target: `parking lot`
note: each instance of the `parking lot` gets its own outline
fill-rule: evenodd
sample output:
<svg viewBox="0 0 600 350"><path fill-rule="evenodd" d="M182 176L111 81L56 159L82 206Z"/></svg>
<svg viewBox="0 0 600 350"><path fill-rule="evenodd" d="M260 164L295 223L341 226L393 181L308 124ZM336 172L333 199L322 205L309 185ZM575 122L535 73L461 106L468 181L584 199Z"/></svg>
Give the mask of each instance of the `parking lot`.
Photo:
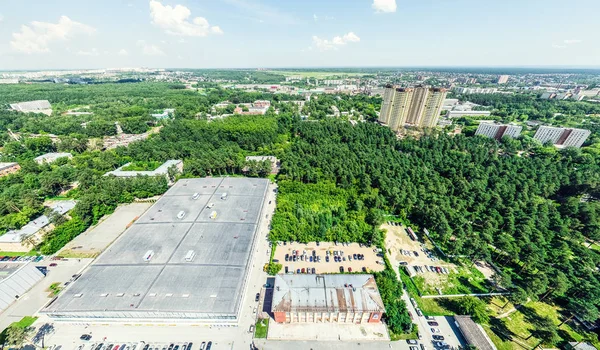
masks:
<svg viewBox="0 0 600 350"><path fill-rule="evenodd" d="M307 244L295 243L284 243L280 242L277 247L274 259L284 266L283 273L292 273L329 273L352 272L375 272L384 270L385 266L383 262L382 253L378 251L373 247L362 246L357 243L340 243L322 242L318 243L312 242Z"/></svg>
<svg viewBox="0 0 600 350"><path fill-rule="evenodd" d="M380 227L387 231L386 238L386 248L391 258L391 263L395 266L402 265L407 266L407 270L411 276L419 275L424 277L428 284L435 286L440 285L447 279L443 276L456 271L456 266L452 264L439 259L436 255L431 244L427 244L411 239L405 228L396 223L386 223ZM416 233L417 237L420 234Z"/></svg>

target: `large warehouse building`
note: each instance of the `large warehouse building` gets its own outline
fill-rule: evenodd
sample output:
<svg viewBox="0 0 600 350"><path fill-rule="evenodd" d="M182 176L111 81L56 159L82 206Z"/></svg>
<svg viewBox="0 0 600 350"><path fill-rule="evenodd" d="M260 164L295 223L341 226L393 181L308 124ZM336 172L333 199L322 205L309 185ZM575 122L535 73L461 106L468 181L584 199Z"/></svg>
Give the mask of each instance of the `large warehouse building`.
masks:
<svg viewBox="0 0 600 350"><path fill-rule="evenodd" d="M31 262L21 263L3 262L0 266L0 312L7 308L22 295L45 277L45 274L32 263Z"/></svg>
<svg viewBox="0 0 600 350"><path fill-rule="evenodd" d="M52 318L77 322L82 321L120 322L237 323L256 236L261 219L268 186L268 180L243 178L203 178L180 180L142 216L86 270L80 278L42 311Z"/></svg>
<svg viewBox="0 0 600 350"><path fill-rule="evenodd" d="M275 279L271 311L272 311L276 322L283 323L376 323L380 321L385 309L373 275L363 274L332 274L330 275L277 275Z"/></svg>

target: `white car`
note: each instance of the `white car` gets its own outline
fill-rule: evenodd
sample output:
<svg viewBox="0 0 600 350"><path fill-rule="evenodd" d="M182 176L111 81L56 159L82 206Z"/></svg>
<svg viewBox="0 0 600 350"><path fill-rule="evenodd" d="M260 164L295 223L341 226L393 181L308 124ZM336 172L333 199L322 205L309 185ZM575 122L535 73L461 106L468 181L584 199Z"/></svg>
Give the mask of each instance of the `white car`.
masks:
<svg viewBox="0 0 600 350"><path fill-rule="evenodd" d="M435 328L431 328L431 332L435 334L436 333L440 333L440 330Z"/></svg>

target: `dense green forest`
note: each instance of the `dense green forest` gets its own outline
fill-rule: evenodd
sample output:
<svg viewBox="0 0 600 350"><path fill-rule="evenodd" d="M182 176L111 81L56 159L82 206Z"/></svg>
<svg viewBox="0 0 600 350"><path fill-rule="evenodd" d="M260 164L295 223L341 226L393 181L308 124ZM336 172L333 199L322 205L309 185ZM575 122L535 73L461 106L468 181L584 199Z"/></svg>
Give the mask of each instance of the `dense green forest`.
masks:
<svg viewBox="0 0 600 350"><path fill-rule="evenodd" d="M464 255L487 260L503 267L503 274L499 278L503 285L536 298L554 298L585 319L597 319L600 302L600 282L596 271L600 256L585 245L586 239L600 240L600 204L595 199L599 198L600 158L576 149L567 149L560 152L544 152L542 148L531 149L523 156L511 155L510 150L536 146L519 144L519 140L512 140L507 152L495 140L460 136L453 137L440 133L416 140L409 138L399 141L388 129L367 123L354 126L344 122L326 121L319 123L298 123L294 125L292 146L283 157L280 180L307 183L334 182L347 193L362 193L374 195L365 199L354 197L368 207L374 221L380 217L376 212L387 211L408 219L417 226L427 229L448 254ZM340 224L328 220L328 212L323 212L321 203L340 203L338 196L315 191L313 207L306 205L302 199L302 190L285 185L279 193L283 204L277 207L271 239L318 240L333 236L343 241L354 240L359 230L348 232L339 230ZM296 231L291 223L299 223L308 230Z"/></svg>

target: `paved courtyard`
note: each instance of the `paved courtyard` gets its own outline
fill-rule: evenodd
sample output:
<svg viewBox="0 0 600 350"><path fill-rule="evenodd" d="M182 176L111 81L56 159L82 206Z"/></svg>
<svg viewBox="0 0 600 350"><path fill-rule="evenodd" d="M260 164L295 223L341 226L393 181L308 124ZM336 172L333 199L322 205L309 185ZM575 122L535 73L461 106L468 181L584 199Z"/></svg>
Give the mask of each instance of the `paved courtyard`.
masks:
<svg viewBox="0 0 600 350"><path fill-rule="evenodd" d="M345 341L389 341L389 336L386 327L383 323L361 324L312 323L279 324L272 320L269 324L268 340L298 340Z"/></svg>
<svg viewBox="0 0 600 350"><path fill-rule="evenodd" d="M152 203L131 203L133 204L122 205L117 208L114 213L108 216L97 225L76 237L73 241L70 242L62 249L60 254L67 256L96 256L118 238L134 220L142 215L146 210L152 206Z"/></svg>

